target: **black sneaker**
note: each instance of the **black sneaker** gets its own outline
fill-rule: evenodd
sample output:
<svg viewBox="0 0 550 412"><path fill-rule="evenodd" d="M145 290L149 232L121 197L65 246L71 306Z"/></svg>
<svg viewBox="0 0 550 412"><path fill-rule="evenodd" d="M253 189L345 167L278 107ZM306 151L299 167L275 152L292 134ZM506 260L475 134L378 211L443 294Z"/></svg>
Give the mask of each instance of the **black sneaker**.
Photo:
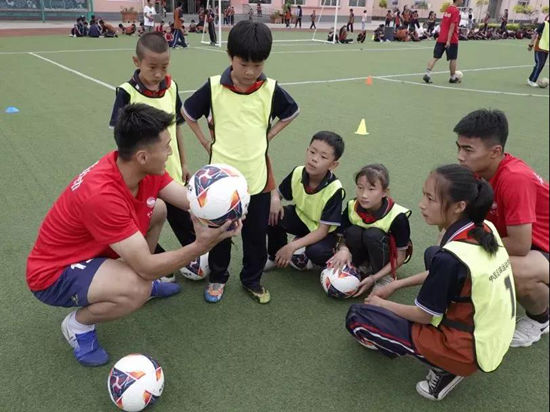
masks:
<svg viewBox="0 0 550 412"><path fill-rule="evenodd" d="M449 81L449 83L455 84L456 83L461 83L461 80L458 78L450 78Z"/></svg>
<svg viewBox="0 0 550 412"><path fill-rule="evenodd" d="M464 377L455 375L437 368L432 368L426 377L426 379L417 383L416 388L418 394L428 399L437 401L443 399L458 383L464 379Z"/></svg>
<svg viewBox="0 0 550 412"><path fill-rule="evenodd" d="M423 77L424 82L428 83L428 84L432 83L432 80L430 76L426 74Z"/></svg>

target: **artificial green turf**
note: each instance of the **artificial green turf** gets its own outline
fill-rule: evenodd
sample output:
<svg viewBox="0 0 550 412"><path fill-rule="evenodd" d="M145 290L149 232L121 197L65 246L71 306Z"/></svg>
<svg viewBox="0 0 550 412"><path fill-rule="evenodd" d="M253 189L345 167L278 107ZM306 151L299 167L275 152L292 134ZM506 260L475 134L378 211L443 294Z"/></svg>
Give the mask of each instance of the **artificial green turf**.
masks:
<svg viewBox="0 0 550 412"><path fill-rule="evenodd" d="M91 369L78 366L58 327L67 310L43 305L27 290L24 277L26 258L45 213L71 178L113 147L112 133L107 127L115 92L28 54L10 54L6 52L89 49L123 49L106 51L38 53L47 58L114 86L128 79L133 70L131 59L135 38L103 39L78 39L50 36L0 39L0 161L0 222L2 230L0 357L4 370L0 375L0 411L93 411L114 410L106 390L107 373L115 360L131 352L148 353L159 360L166 374L166 390L154 410L180 411L219 410L323 410L465 410L548 410L548 336L529 349L511 349L500 368L492 374L478 373L462 382L441 405L419 398L413 385L425 375L425 367L411 359L389 360L358 345L344 329L344 317L351 301L337 301L324 297L316 273L298 273L288 269L265 274L264 281L274 297L269 305L261 306L249 299L237 281L241 257L240 241L236 240L231 266L232 276L221 304L207 305L201 296L204 283L183 281L183 292L174 298L152 302L130 317L99 326L98 334L113 361L107 366ZM435 241L436 229L425 225L417 212L422 183L430 168L456 160L453 127L466 112L482 107L503 109L511 122L508 150L529 162L544 178L548 179L548 90L533 90L524 85L532 67L470 72L463 69L532 65L532 55L526 51L526 42L513 41L465 42L460 45L459 66L465 73L463 83L449 90L379 80L376 76L422 72L431 54L432 42L404 44L324 45L316 43L276 43L264 71L282 83L374 76L373 85L367 86L362 79L345 82L283 86L300 103L301 115L273 141L270 151L278 180L303 161L306 145L314 131L334 130L344 137L347 149L336 172L343 182L349 198L353 196L353 173L368 162L382 162L390 169L392 197L413 210L411 222L415 253L411 262L399 271L401 277L422 270L422 251ZM194 36L191 49L173 51L171 72L182 91L197 89L211 75L221 73L229 60L215 48L197 48L199 36ZM185 131L188 160L194 170L208 160L187 127ZM544 95L537 97L458 91L463 88ZM412 303L416 290L398 291L395 300ZM353 133L364 117L370 135L358 136ZM305 37L309 34L275 32L275 39ZM168 229L163 235L164 246L178 246ZM447 74L435 75L435 85L448 86ZM17 106L19 114L3 114L6 106ZM404 76L396 79L421 82L420 76ZM442 60L435 71L447 69Z"/></svg>

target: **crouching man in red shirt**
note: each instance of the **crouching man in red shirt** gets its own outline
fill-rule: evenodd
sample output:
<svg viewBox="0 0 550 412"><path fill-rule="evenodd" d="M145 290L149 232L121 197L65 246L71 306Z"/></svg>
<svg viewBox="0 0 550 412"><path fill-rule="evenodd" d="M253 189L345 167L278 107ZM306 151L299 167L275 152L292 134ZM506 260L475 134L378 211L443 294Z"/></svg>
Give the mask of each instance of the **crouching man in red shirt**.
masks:
<svg viewBox="0 0 550 412"><path fill-rule="evenodd" d="M76 359L85 366L96 366L108 363L108 353L99 345L95 330L95 324L120 318L138 310L149 298L170 296L180 291L180 285L160 282L158 279L186 265L224 239L239 234L242 226L239 221L234 229L229 230L230 221L218 229L207 228L194 220L195 242L179 249L158 254L152 254L157 244L166 215L166 206L163 200L186 211L189 207L186 188L172 180L165 170L165 163L171 153L169 127L175 120L172 115L144 104L131 104L122 109L114 130L118 150L107 154L73 179L51 208L40 227L36 242L28 258L26 276L29 288L39 300L49 305L80 308L70 313L63 321L61 327L64 336L73 348Z"/></svg>
<svg viewBox="0 0 550 412"><path fill-rule="evenodd" d="M549 333L549 184L522 160L504 151L508 133L508 122L503 112L496 110L477 110L467 115L455 126L454 131L457 135L458 162L489 182L494 192L494 202L486 218L495 225L510 256L517 298L526 311L526 316L518 321L513 339L511 343L511 347L527 347L540 340L543 334Z"/></svg>

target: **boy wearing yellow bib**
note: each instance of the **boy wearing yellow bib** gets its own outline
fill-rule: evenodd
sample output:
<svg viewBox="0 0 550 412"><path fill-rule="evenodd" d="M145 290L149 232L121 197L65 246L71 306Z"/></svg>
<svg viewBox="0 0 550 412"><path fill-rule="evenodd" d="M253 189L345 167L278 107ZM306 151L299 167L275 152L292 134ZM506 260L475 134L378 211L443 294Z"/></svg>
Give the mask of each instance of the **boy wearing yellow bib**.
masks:
<svg viewBox="0 0 550 412"><path fill-rule="evenodd" d="M473 173L462 165L441 166L429 175L424 185L420 209L422 216L429 225L437 225L444 233L439 247L427 248L425 258L427 271L407 278L397 280L372 292L363 304L352 305L346 319L346 328L362 345L391 358L409 355L429 364L430 370L425 379L417 383L416 388L420 395L432 400L441 400L465 377L479 370L490 373L499 366L507 352L514 333L516 312L514 283L509 256L495 227L484 219L493 202L493 192L486 180L477 180ZM387 300L397 289L422 284L414 305L406 305Z"/></svg>
<svg viewBox="0 0 550 412"><path fill-rule="evenodd" d="M188 124L210 156L210 163L224 163L237 168L246 178L251 198L242 232L243 248L243 265L240 275L243 286L256 301L267 304L270 300L270 294L261 284L261 278L267 255L265 240L270 208L270 192L275 186L268 154L269 142L300 113L297 104L288 93L279 86L275 80L266 77L263 73L264 64L271 51L272 39L271 31L265 24L249 21L240 21L230 31L227 44L231 66L220 75L213 77L184 102L184 116ZM231 240L217 245L209 254L210 278L204 293L206 302L215 303L222 298L229 275L228 269L231 255ZM211 138L206 138L197 122L203 116L207 118Z"/></svg>
<svg viewBox="0 0 550 412"><path fill-rule="evenodd" d="M131 79L118 87L109 126L113 127L116 123L120 109L130 104L137 103L143 103L173 115L176 119L175 123L169 126L171 154L166 163L166 170L174 181L184 185L189 177L189 173L187 169L183 144L182 126L184 122L182 114L182 103L178 94L178 86L167 72L170 61L170 55L169 46L161 33L151 32L140 36L136 46L136 56L133 57L133 61L137 68ZM195 241L194 229L188 212L167 203L167 219L174 233L183 247ZM162 281L175 282L175 275L162 277ZM161 246L157 245L155 252L160 253L165 252Z"/></svg>
<svg viewBox="0 0 550 412"><path fill-rule="evenodd" d="M281 183L278 190L273 192L270 215L270 225L268 229L268 250L269 258L265 270L275 267L285 267L289 264L298 269L304 269L301 262L297 262L295 252L304 247L307 258L316 265L323 266L332 255L336 242L336 231L341 221L342 201L345 193L341 183L333 173L344 150L344 143L341 137L335 133L323 130L314 135L307 149L305 165L296 167ZM282 206L280 196L289 201L294 201L293 205ZM295 239L287 244L287 233L295 235Z"/></svg>

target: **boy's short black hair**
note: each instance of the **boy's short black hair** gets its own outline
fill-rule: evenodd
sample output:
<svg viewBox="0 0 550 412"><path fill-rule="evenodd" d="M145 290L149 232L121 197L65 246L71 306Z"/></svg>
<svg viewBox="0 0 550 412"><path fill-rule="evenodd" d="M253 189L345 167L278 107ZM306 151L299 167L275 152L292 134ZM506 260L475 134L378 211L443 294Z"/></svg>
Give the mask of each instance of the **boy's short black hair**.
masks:
<svg viewBox="0 0 550 412"><path fill-rule="evenodd" d="M137 104L130 104L120 109L114 131L114 137L117 145L119 157L124 160L129 160L134 153L144 146L159 141L159 134L175 122L174 116L168 113L145 104L139 103Z"/></svg>
<svg viewBox="0 0 550 412"><path fill-rule="evenodd" d="M160 54L165 52L169 50L169 46L162 33L158 32L147 32L142 35L139 39L136 46L136 54L139 60L144 58L146 50L156 53Z"/></svg>
<svg viewBox="0 0 550 412"><path fill-rule="evenodd" d="M508 135L508 123L504 112L497 110L479 109L468 114L457 123L453 130L458 135L470 138L474 137L482 139L486 146L500 145L504 150Z"/></svg>
<svg viewBox="0 0 550 412"><path fill-rule="evenodd" d="M343 140L341 136L333 132L327 131L320 131L315 133L310 141L310 145L316 140L322 141L326 143L333 148L334 155L335 159L333 160L338 160L342 155L344 151L345 145Z"/></svg>
<svg viewBox="0 0 550 412"><path fill-rule="evenodd" d="M253 22L248 20L244 20L238 22L230 31L228 37L227 51L231 58L238 57L246 61L259 62L265 61L270 55L272 44L272 36L271 31L268 26L260 22Z"/></svg>

